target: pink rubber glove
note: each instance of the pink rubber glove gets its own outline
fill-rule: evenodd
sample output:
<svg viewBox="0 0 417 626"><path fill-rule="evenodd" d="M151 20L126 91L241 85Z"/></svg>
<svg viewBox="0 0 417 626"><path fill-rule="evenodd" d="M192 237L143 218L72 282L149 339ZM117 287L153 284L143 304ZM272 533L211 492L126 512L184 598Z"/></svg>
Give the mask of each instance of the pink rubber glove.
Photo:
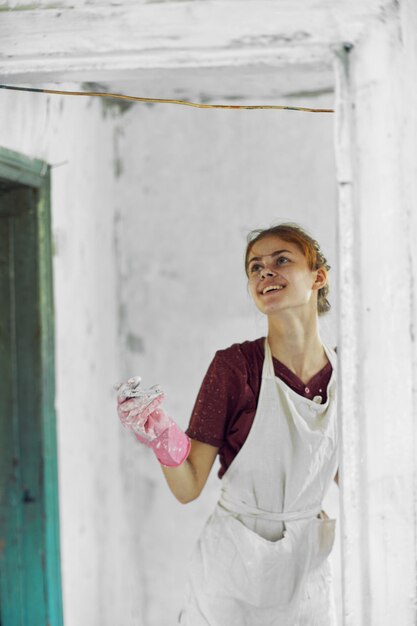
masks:
<svg viewBox="0 0 417 626"><path fill-rule="evenodd" d="M139 441L152 448L159 462L166 467L175 467L181 465L188 456L191 445L190 439L186 435L160 405L165 396L161 388L157 385L145 390L139 389L141 377L135 377L118 386L118 415L123 425L132 430Z"/></svg>

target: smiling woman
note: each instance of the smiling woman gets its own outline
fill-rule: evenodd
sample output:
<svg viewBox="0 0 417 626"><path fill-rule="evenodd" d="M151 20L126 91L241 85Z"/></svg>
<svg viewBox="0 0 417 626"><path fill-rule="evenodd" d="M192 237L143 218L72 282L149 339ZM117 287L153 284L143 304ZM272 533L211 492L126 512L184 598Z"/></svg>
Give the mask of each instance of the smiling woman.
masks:
<svg viewBox="0 0 417 626"><path fill-rule="evenodd" d="M148 451L117 433L108 386L122 374L140 372L150 381L166 382L175 415L183 426L214 350L260 336L258 315L248 315L245 287L239 289L240 227L283 217L309 225L332 259L332 308L322 323L323 339L338 333L343 379L338 379L341 474L341 619L358 626L414 625L417 602L416 462L417 458L417 292L417 141L417 1L362 0L273 2L269 0L164 1L130 0L109 4L98 0L15 0L1 3L0 38L2 75L13 85L87 90L100 80L106 91L225 104L266 103L335 108L336 115L272 111L227 111L168 105L116 107L111 98L78 98L1 90L1 145L50 164L57 363L57 409L64 623L109 626L172 624L184 570L184 557L217 481L204 487L204 500L189 508L177 505L152 473L160 467L145 464ZM228 429L220 434L220 455L226 458L240 433L234 420L242 400L246 401L239 424L258 406L254 383L262 384L259 366L240 368L251 345L264 363L263 339L240 344L236 366L225 361L224 350L215 360L227 380L235 380L239 395L230 394L225 405ZM295 296L294 276L285 274L287 261L281 260L280 276L287 286L270 299L281 300L273 316L291 324L291 310L300 314L305 305L288 306ZM298 406L312 398L281 355L283 363L273 358L275 375L296 388ZM207 421L214 426L218 417L207 404ZM205 444L193 438L193 449L205 455ZM290 328L276 349L291 341ZM0 576L17 590L16 579ZM214 393L223 396L223 378ZM38 366L29 370L44 380ZM29 513L36 504L21 504Z"/></svg>
<svg viewBox="0 0 417 626"><path fill-rule="evenodd" d="M339 459L336 408L336 354L319 337L318 316L331 309L327 299L329 266L317 242L296 224L289 223L249 234L245 266L254 303L268 319L268 335L253 341L246 341L217 352L202 383L186 433L182 433L161 406L162 396L156 406L151 391L126 393L126 387L119 394L119 417L134 430L139 440L151 446L160 462L169 487L180 502L188 503L200 495L217 455L220 459L221 493L214 511L208 520L194 550L189 568L189 581L180 623L189 626L216 626L268 624L283 626L335 626L337 622L329 557L335 538L335 519L330 519L322 509L322 502L338 468Z"/></svg>
<svg viewBox="0 0 417 626"><path fill-rule="evenodd" d="M311 270L320 269L326 272L326 283L318 290L317 301L317 306L318 314L320 315L329 311L331 306L327 299L329 288L327 273L331 268L323 254L318 243L296 224L287 223L272 227L266 230L256 230L251 232L248 237L248 243L245 258L245 268L251 284L253 284L253 280L262 270L263 266L262 261L263 257L256 256L255 246L265 243L265 238L271 238L278 237L285 242L290 244L290 250L286 249L276 250L270 254L277 267L292 262L292 256L299 256L300 252L305 258L307 264ZM289 258L283 255L286 254L290 254Z"/></svg>

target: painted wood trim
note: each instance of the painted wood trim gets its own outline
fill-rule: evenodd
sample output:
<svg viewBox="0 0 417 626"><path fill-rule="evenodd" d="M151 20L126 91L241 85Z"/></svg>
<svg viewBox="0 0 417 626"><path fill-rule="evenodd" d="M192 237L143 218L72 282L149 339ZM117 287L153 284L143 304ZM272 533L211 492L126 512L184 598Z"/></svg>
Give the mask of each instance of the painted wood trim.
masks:
<svg viewBox="0 0 417 626"><path fill-rule="evenodd" d="M63 626L62 609L62 595L60 557L58 486L57 450L55 403L54 327L52 273L51 232L50 199L50 168L46 163L0 147L0 177L36 189L38 193L37 212L38 280L40 327L40 366L39 379L42 385L40 390L42 413L42 438L44 511L45 579L46 577L48 623L51 626Z"/></svg>
<svg viewBox="0 0 417 626"><path fill-rule="evenodd" d="M414 431L413 435L415 452L414 457L414 490L413 494L415 538L414 546L410 546L410 550L414 550L414 555L416 566L416 573L415 580L417 580L417 209L417 101L417 90L415 81L408 78L417 75L417 6L414 0L402 0L400 8L400 13L402 37L404 44L404 53L409 61L409 73L402 72L403 78L403 101L406 105L407 114L402 125L402 135L401 139L403 147L401 169L402 176L401 199L404 210L408 235L407 250L409 269L410 314L410 325L409 329L412 366L411 364L412 396L412 411L414 426ZM414 623L417 623L417 585L414 585Z"/></svg>
<svg viewBox="0 0 417 626"><path fill-rule="evenodd" d="M53 296L51 227L50 170L49 165L44 175L42 184L39 188L38 209L38 227L39 289L41 320L41 351L42 385L41 389L43 413L43 427L44 487L46 518L45 523L46 571L47 587L54 592L48 594L48 611L51 626L59 626L63 625L61 570L60 563L59 500L57 447L55 400L54 312Z"/></svg>
<svg viewBox="0 0 417 626"><path fill-rule="evenodd" d="M104 80L115 72L124 71L123 78L132 78L138 69L236 66L261 64L278 65L291 63L332 64L332 48L344 41L356 42L366 29L368 21L377 18L387 0L346 0L336 3L324 0L312 3L301 0L274 2L267 0L208 0L204 2L187 0L183 2L143 3L124 6L96 6L31 10L13 10L2 12L0 23L0 69L4 82L37 74L45 79L54 77L61 82L73 76L83 76L83 80Z"/></svg>
<svg viewBox="0 0 417 626"><path fill-rule="evenodd" d="M342 580L344 626L368 626L363 620L364 573L363 562L364 555L363 536L363 512L367 509L363 489L363 455L360 418L361 410L357 391L360 385L358 364L360 357L359 321L356 300L359 296L357 291L359 283L357 273L358 228L356 212L354 159L353 146L354 128L352 90L350 72L350 48L342 46L335 56L336 102L335 134L336 162L338 189L338 237L339 263L338 290L339 330L339 426L341 459L339 469L340 487L340 516L343 571Z"/></svg>
<svg viewBox="0 0 417 626"><path fill-rule="evenodd" d="M14 258L13 239L10 235L11 224L8 215L8 211L4 211L4 205L9 203L2 193L0 205L1 209L0 230L0 292L2 296L0 303L0 353L1 357L0 396L0 531L0 568L7 571L8 576L0 575L0 607L2 623L23 623L23 589L21 572L23 567L22 548L22 535L18 532L22 527L22 507L20 503L21 469L19 447L15 433L18 429L16 422L17 418L16 361L15 337L13 332L8 332L14 325L13 315L14 301L5 306L8 298L3 295L10 292L11 273L10 260Z"/></svg>
<svg viewBox="0 0 417 626"><path fill-rule="evenodd" d="M416 48L411 61L397 15L396 19L375 24L366 38L348 54L341 54L336 60L337 80L336 148L339 191L340 332L341 344L340 369L340 429L342 437L341 499L344 617L344 626L362 626L400 623L406 626L414 625L416 617L416 548L417 544L416 507L416 381L415 294L417 265L412 262L416 245L415 192L416 169L414 131L416 127L415 84L409 78L417 61ZM394 259L389 256L392 249L396 252Z"/></svg>
<svg viewBox="0 0 417 626"><path fill-rule="evenodd" d="M0 146L0 177L13 182L23 185L31 186L37 188L41 188L45 182L45 177L48 173L48 165L42 161L36 159L32 159L26 156Z"/></svg>

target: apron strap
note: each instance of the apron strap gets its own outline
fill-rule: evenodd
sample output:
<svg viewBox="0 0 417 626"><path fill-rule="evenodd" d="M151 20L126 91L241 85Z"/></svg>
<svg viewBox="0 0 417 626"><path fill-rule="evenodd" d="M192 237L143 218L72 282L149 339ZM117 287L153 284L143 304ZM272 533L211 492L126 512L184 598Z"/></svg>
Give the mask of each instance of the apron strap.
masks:
<svg viewBox="0 0 417 626"><path fill-rule="evenodd" d="M262 378L275 378L275 373L272 359L272 355L268 341L268 337L265 337L264 344L264 360L262 374Z"/></svg>

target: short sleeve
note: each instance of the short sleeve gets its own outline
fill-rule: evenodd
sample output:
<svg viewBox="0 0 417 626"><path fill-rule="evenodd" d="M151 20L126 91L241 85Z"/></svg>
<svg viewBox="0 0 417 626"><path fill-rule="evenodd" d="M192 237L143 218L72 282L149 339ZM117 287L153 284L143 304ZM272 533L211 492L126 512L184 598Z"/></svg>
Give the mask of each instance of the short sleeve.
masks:
<svg viewBox="0 0 417 626"><path fill-rule="evenodd" d="M242 386L239 372L225 357L225 351L218 351L215 355L202 382L191 416L189 426L186 432L190 438L221 448L225 441L229 420L238 411Z"/></svg>

